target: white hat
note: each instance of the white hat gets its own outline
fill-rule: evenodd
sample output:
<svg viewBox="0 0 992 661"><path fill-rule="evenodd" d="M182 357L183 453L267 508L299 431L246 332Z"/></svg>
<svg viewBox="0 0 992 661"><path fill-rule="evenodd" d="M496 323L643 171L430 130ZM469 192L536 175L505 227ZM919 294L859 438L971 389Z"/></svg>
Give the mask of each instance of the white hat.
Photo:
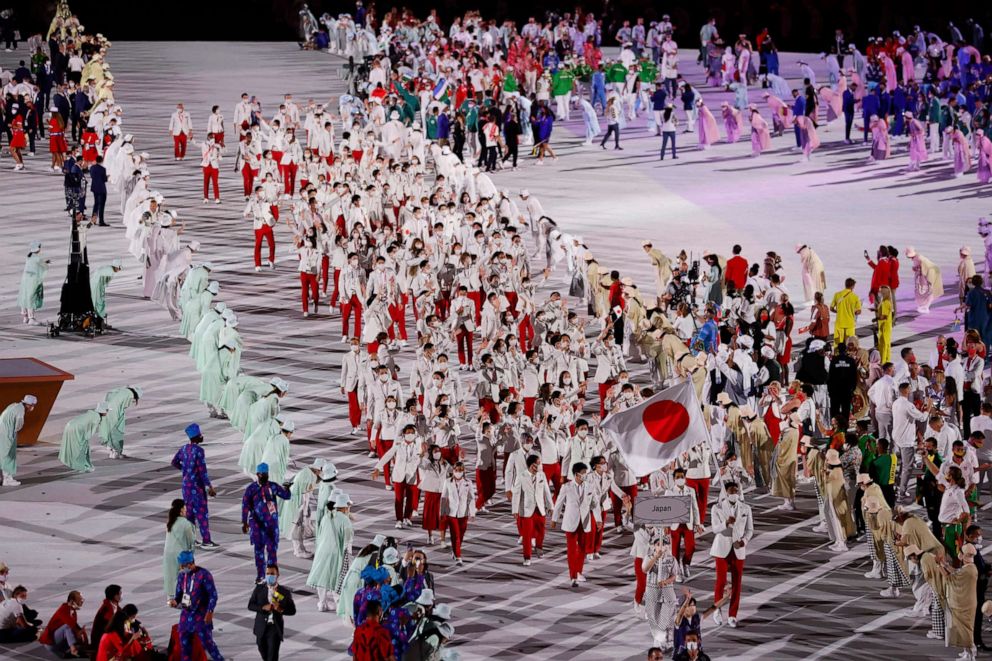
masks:
<svg viewBox="0 0 992 661"><path fill-rule="evenodd" d="M220 286L218 281L210 281L205 290L215 295L219 293Z"/></svg>
<svg viewBox="0 0 992 661"><path fill-rule="evenodd" d="M295 431L295 423L291 420L285 420L281 425L281 430L291 433Z"/></svg>
<svg viewBox="0 0 992 661"><path fill-rule="evenodd" d="M350 502L349 497L345 492L341 492L337 494L334 500L334 504L335 508L343 508L348 506Z"/></svg>
<svg viewBox="0 0 992 661"><path fill-rule="evenodd" d="M336 466L330 461L324 459L322 466L322 478L326 480L332 479L336 477L338 473Z"/></svg>
<svg viewBox="0 0 992 661"><path fill-rule="evenodd" d="M917 254L914 247L909 245L906 249L906 257L910 259L914 258L918 255Z"/></svg>
<svg viewBox="0 0 992 661"><path fill-rule="evenodd" d="M434 591L429 588L425 588L418 597L415 602L420 605L427 606L433 606L435 598Z"/></svg>
<svg viewBox="0 0 992 661"><path fill-rule="evenodd" d="M992 601L985 601L981 607L981 613L987 617L992 616Z"/></svg>
<svg viewBox="0 0 992 661"><path fill-rule="evenodd" d="M768 345L764 345L761 350L761 355L766 358L771 360L775 359L776 355L774 348Z"/></svg>
<svg viewBox="0 0 992 661"><path fill-rule="evenodd" d="M279 377L275 377L270 380L270 385L276 388L282 392L288 392L289 388L288 383Z"/></svg>
<svg viewBox="0 0 992 661"><path fill-rule="evenodd" d="M123 138L124 143L125 142L132 142L134 137L130 134L126 134Z"/></svg>
<svg viewBox="0 0 992 661"><path fill-rule="evenodd" d="M115 269L119 270L123 269L123 262L121 258L116 258L111 261L110 266Z"/></svg>
<svg viewBox="0 0 992 661"><path fill-rule="evenodd" d="M222 310L218 310L222 316L225 320L236 319L236 314L233 310L226 307L226 304Z"/></svg>
<svg viewBox="0 0 992 661"><path fill-rule="evenodd" d="M826 347L826 343L823 341L818 339L814 340L810 343L810 351L817 352L822 351Z"/></svg>
<svg viewBox="0 0 992 661"><path fill-rule="evenodd" d="M961 549L961 554L968 556L973 556L977 554L977 550L973 544L969 543L965 543Z"/></svg>
<svg viewBox="0 0 992 661"><path fill-rule="evenodd" d="M971 254L971 250L969 246L962 246L959 252L963 256L970 256Z"/></svg>
<svg viewBox="0 0 992 661"><path fill-rule="evenodd" d="M722 392L717 395L716 399L716 403L720 405L728 405L732 403L729 395L725 392Z"/></svg>
<svg viewBox="0 0 992 661"><path fill-rule="evenodd" d="M400 116L398 112L394 110L390 114L390 119L393 120L398 120Z"/></svg>
<svg viewBox="0 0 992 661"><path fill-rule="evenodd" d="M841 460L839 454L837 450L831 448L826 451L825 456L825 460L829 463L837 463Z"/></svg>
<svg viewBox="0 0 992 661"><path fill-rule="evenodd" d="M159 221L159 225L163 227L168 227L172 226L174 219L172 215L168 214L164 214Z"/></svg>
<svg viewBox="0 0 992 661"><path fill-rule="evenodd" d="M754 344L754 340L752 336L748 335L741 335L737 337L737 344L749 348L753 348Z"/></svg>
<svg viewBox="0 0 992 661"><path fill-rule="evenodd" d="M520 192L520 196L523 197L529 197L530 194L528 190L526 189L522 189Z"/></svg>
<svg viewBox="0 0 992 661"><path fill-rule="evenodd" d="M437 625L437 633L443 638L448 639L453 638L455 630L453 626L448 622L442 622Z"/></svg>
<svg viewBox="0 0 992 661"><path fill-rule="evenodd" d="M385 536L381 534L376 534L371 543L373 546L380 547L384 544L386 540Z"/></svg>
<svg viewBox="0 0 992 661"><path fill-rule="evenodd" d="M37 405L37 400L36 396L28 394L24 396L21 401L24 404L31 406Z"/></svg>
<svg viewBox="0 0 992 661"><path fill-rule="evenodd" d="M221 301L214 303L214 310L223 316L228 310L226 303Z"/></svg>
<svg viewBox="0 0 992 661"><path fill-rule="evenodd" d="M633 286L634 282L632 278L628 276L625 277L621 279L621 284L625 286Z"/></svg>
<svg viewBox="0 0 992 661"><path fill-rule="evenodd" d="M749 418L756 417L756 414L752 407L746 405L740 408L740 414L742 418Z"/></svg>
<svg viewBox="0 0 992 661"><path fill-rule="evenodd" d="M653 243L649 240L643 240L641 243L642 247L654 246L653 245Z"/></svg>
<svg viewBox="0 0 992 661"><path fill-rule="evenodd" d="M436 604L433 610L432 615L437 618L443 620L449 620L451 616L451 605L444 603L442 604Z"/></svg>
<svg viewBox="0 0 992 661"><path fill-rule="evenodd" d="M42 243L39 241L34 241L30 244L29 251L30 253L34 253L40 251L42 247Z"/></svg>
<svg viewBox="0 0 992 661"><path fill-rule="evenodd" d="M867 484L871 482L871 478L870 474L866 473L859 473L857 477L856 484Z"/></svg>
<svg viewBox="0 0 992 661"><path fill-rule="evenodd" d="M200 242L195 240L191 242L190 242L188 247L189 247L191 251L195 252L199 250L200 246Z"/></svg>
<svg viewBox="0 0 992 661"><path fill-rule="evenodd" d="M393 547L389 547L384 550L382 557L382 563L387 565L391 565L396 563L399 559L399 554L397 550ZM344 498L347 498L346 494ZM336 505L337 507L337 500Z"/></svg>

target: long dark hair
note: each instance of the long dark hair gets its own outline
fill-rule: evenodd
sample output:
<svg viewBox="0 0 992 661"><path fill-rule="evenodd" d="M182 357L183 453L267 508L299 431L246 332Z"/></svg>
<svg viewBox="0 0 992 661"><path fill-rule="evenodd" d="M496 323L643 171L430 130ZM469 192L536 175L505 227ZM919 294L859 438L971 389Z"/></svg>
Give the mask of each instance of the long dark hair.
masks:
<svg viewBox="0 0 992 661"><path fill-rule="evenodd" d="M138 609L132 604L128 604L116 612L108 625L107 632L117 633L123 643L128 635L125 627L127 620L137 615Z"/></svg>
<svg viewBox="0 0 992 661"><path fill-rule="evenodd" d="M171 533L173 526L180 516L180 512L185 505L184 499L176 499L172 501L168 515L167 531Z"/></svg>

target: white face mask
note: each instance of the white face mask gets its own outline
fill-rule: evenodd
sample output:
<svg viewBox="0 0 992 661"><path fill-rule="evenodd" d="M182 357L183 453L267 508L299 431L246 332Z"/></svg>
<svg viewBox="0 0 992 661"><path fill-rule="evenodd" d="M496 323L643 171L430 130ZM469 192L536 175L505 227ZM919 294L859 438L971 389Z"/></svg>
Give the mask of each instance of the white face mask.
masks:
<svg viewBox="0 0 992 661"><path fill-rule="evenodd" d="M457 471L453 472L454 479L461 479L465 476L463 471Z"/></svg>
<svg viewBox="0 0 992 661"><path fill-rule="evenodd" d="M435 452L432 454L432 458L436 461L437 461L441 459L441 453L439 452Z"/></svg>
<svg viewBox="0 0 992 661"><path fill-rule="evenodd" d="M390 379L389 378L388 374L380 374L379 378L381 382L386 382Z"/></svg>
<svg viewBox="0 0 992 661"><path fill-rule="evenodd" d="M577 436L582 439L586 438L588 434L588 430L584 429L581 429L577 431Z"/></svg>
<svg viewBox="0 0 992 661"><path fill-rule="evenodd" d="M353 351L351 352L358 353L360 350L360 346L358 345L352 345L351 350Z"/></svg>
<svg viewBox="0 0 992 661"><path fill-rule="evenodd" d="M686 482L686 478L676 478L675 480L675 484L680 487L681 487L685 486Z"/></svg>
<svg viewBox="0 0 992 661"><path fill-rule="evenodd" d="M408 442L412 442L416 439L416 435L411 433L406 433L404 439Z"/></svg>
<svg viewBox="0 0 992 661"><path fill-rule="evenodd" d="M735 493L736 494L728 494L727 498L730 503L735 504L740 501L740 495Z"/></svg>
<svg viewBox="0 0 992 661"><path fill-rule="evenodd" d="M394 402L387 402L386 404L386 408L390 410L392 410L396 408L396 403Z"/></svg>
<svg viewBox="0 0 992 661"><path fill-rule="evenodd" d="M686 647L688 650L695 651L698 647L698 642L694 641L687 641L686 643Z"/></svg>

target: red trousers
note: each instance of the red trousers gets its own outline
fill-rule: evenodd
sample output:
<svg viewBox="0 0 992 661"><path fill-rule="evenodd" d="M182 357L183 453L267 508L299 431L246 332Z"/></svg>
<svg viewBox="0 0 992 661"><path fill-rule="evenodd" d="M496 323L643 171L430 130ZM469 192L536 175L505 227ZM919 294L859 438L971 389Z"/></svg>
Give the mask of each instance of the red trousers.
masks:
<svg viewBox="0 0 992 661"><path fill-rule="evenodd" d="M450 310L450 299L447 293L442 292L440 296L437 299L435 305L435 312L441 321L446 321Z"/></svg>
<svg viewBox="0 0 992 661"><path fill-rule="evenodd" d="M710 486L710 478L696 479L687 478L686 484L696 492L697 505L699 510L700 520L700 524L704 525L708 513L707 508L708 494Z"/></svg>
<svg viewBox="0 0 992 661"><path fill-rule="evenodd" d="M516 308L518 300L518 296L516 292L508 291L504 294L507 300L508 308L514 318L517 318L518 314Z"/></svg>
<svg viewBox="0 0 992 661"><path fill-rule="evenodd" d="M268 261L274 263L275 259L275 245L273 228L267 224L263 224L262 228L254 230L255 235L254 254L254 263L256 267L261 267L261 250L263 239L268 243Z"/></svg>
<svg viewBox="0 0 992 661"><path fill-rule="evenodd" d="M413 496L417 486L408 484L404 482L393 482L394 498L394 507L396 520L401 521L412 517L415 501Z"/></svg>
<svg viewBox="0 0 992 661"><path fill-rule="evenodd" d="M481 324L481 314L483 299L483 295L481 291L469 291L467 294L470 300L474 302L476 311L475 318L476 327Z"/></svg>
<svg viewBox="0 0 992 661"><path fill-rule="evenodd" d="M591 513L591 528L585 539L586 543L586 554L598 553L601 549L605 523L601 520L597 521Z"/></svg>
<svg viewBox="0 0 992 661"><path fill-rule="evenodd" d="M535 338L535 331L531 320L530 315L525 315L518 324L518 335L521 351L526 352L532 345Z"/></svg>
<svg viewBox="0 0 992 661"><path fill-rule="evenodd" d="M275 205L270 205L270 212L272 213L273 217L277 222L280 218L279 213L279 208L278 204L273 204Z"/></svg>
<svg viewBox="0 0 992 661"><path fill-rule="evenodd" d="M523 558L529 560L532 554L532 542L539 550L543 549L543 544L546 526L546 517L536 509L530 517L518 516L518 528L522 538Z"/></svg>
<svg viewBox="0 0 992 661"><path fill-rule="evenodd" d="M309 312L309 302L312 297L314 305L314 314L317 314L317 303L319 296L318 282L316 274L300 272L301 290L301 299L303 311L305 313Z"/></svg>
<svg viewBox="0 0 992 661"><path fill-rule="evenodd" d="M338 299L338 286L340 275L340 269L335 268L333 272L333 292L331 297L330 304L333 308L337 305Z"/></svg>
<svg viewBox="0 0 992 661"><path fill-rule="evenodd" d="M496 466L489 469L476 468L476 485L477 491L476 508L481 509L495 495L496 489Z"/></svg>
<svg viewBox="0 0 992 661"><path fill-rule="evenodd" d="M186 153L188 137L185 133L181 133L173 136L174 144L174 154L176 158L184 158Z"/></svg>
<svg viewBox="0 0 992 661"><path fill-rule="evenodd" d="M295 181L298 169L298 164L293 163L282 166L285 187L284 188L285 194L290 195L294 194Z"/></svg>
<svg viewBox="0 0 992 661"><path fill-rule="evenodd" d="M456 444L450 447L441 448L442 459L449 464L454 465L456 462L461 460L460 458L461 450L460 445Z"/></svg>
<svg viewBox="0 0 992 661"><path fill-rule="evenodd" d="M353 428L359 427L361 420L361 411L358 399L358 390L357 389L347 392L348 403L349 421Z"/></svg>
<svg viewBox="0 0 992 661"><path fill-rule="evenodd" d="M214 139L222 148L226 146L224 142L225 132L214 132Z"/></svg>
<svg viewBox="0 0 992 661"><path fill-rule="evenodd" d="M559 461L555 463L542 463L542 469L546 477L554 497L557 498L562 482L561 465Z"/></svg>
<svg viewBox="0 0 992 661"><path fill-rule="evenodd" d="M524 405L524 415L529 418L533 419L536 400L536 397L523 397Z"/></svg>
<svg viewBox="0 0 992 661"><path fill-rule="evenodd" d="M329 274L329 255L323 255L321 262L321 293L326 294Z"/></svg>
<svg viewBox="0 0 992 661"><path fill-rule="evenodd" d="M256 178L259 174L259 170L254 169L246 162L242 167L241 171L243 179L243 191L245 197L249 197L253 192L255 176Z"/></svg>
<svg viewBox="0 0 992 661"><path fill-rule="evenodd" d="M355 314L354 333L354 337L361 337L362 306L358 297L353 295L348 302L341 301L342 323L342 336L348 336L349 320L353 310Z"/></svg>
<svg viewBox="0 0 992 661"><path fill-rule="evenodd" d="M441 494L438 492L430 492L424 491L424 503L422 515L422 528L428 531L432 532L440 529L440 506Z"/></svg>
<svg viewBox="0 0 992 661"><path fill-rule="evenodd" d="M599 404L599 414L601 419L606 417L605 400L609 390L617 382L613 380L606 381L608 382L598 384Z"/></svg>
<svg viewBox="0 0 992 661"><path fill-rule="evenodd" d="M615 527L622 526L623 503L621 499L611 492L610 493ZM636 484L629 487L620 487L621 490L630 497L632 506L636 501L638 489Z"/></svg>
<svg viewBox="0 0 992 661"><path fill-rule="evenodd" d="M570 579L575 580L582 571L584 564L586 552L585 550L587 533L580 526L573 532L565 532L567 548L567 560Z"/></svg>
<svg viewBox="0 0 992 661"><path fill-rule="evenodd" d="M407 294L401 294L401 299L399 303L389 305L388 308L391 320L398 329L400 339L406 341L408 338L406 324L406 306ZM390 327L390 338L395 340L394 335L393 327Z"/></svg>
<svg viewBox="0 0 992 661"><path fill-rule="evenodd" d="M220 200L219 187L219 169L208 166L202 167L203 175L203 195L204 199L209 199L209 185L212 181L214 193L214 198Z"/></svg>
<svg viewBox="0 0 992 661"><path fill-rule="evenodd" d="M457 517L447 516L446 521L449 532L452 551L456 558L461 558L462 552L462 543L467 529L468 517Z"/></svg>
<svg viewBox="0 0 992 661"><path fill-rule="evenodd" d="M636 604L643 604L644 592L645 594L647 575L642 569L643 563L643 559L635 556L634 561L634 570L636 579L635 586L635 594L634 599Z"/></svg>
<svg viewBox="0 0 992 661"><path fill-rule="evenodd" d="M472 333L462 328L456 332L456 336L458 356L460 365L471 365L473 360L473 349L474 337Z"/></svg>
<svg viewBox="0 0 992 661"><path fill-rule="evenodd" d="M489 420L494 424L498 424L500 421L499 411L494 400L487 397L479 400L479 407L480 411L483 411L489 415Z"/></svg>
<svg viewBox="0 0 992 661"><path fill-rule="evenodd" d="M717 576L714 589L715 600L721 599L726 586L727 574L729 568L732 581L732 591L730 605L728 613L730 617L736 617L739 607L741 595L744 566L744 559L737 558L735 552L731 551L726 558L715 558Z"/></svg>
<svg viewBox="0 0 992 661"><path fill-rule="evenodd" d="M672 553L675 558L679 558L680 552L680 547L684 541L684 551L683 560L686 565L690 565L695 551L695 532L684 525L679 525L671 529Z"/></svg>
<svg viewBox="0 0 992 661"><path fill-rule="evenodd" d="M383 457L387 451L393 447L394 441L383 439L377 435L375 446L376 453L379 459ZM391 485L391 464L387 462L383 469L384 481L387 486Z"/></svg>
<svg viewBox="0 0 992 661"><path fill-rule="evenodd" d="M361 161L363 154L363 150L352 150L352 156L356 163L358 163Z"/></svg>

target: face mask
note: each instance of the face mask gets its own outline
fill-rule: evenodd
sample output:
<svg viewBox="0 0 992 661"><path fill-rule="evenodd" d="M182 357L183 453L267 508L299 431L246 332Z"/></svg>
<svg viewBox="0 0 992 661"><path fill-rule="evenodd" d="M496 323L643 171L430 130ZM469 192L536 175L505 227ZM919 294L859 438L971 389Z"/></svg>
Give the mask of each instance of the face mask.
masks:
<svg viewBox="0 0 992 661"><path fill-rule="evenodd" d="M676 478L675 480L675 484L680 487L685 486L686 482L686 478Z"/></svg>
<svg viewBox="0 0 992 661"><path fill-rule="evenodd" d="M17 600L18 603L23 605L24 604L25 604L27 600L26 597L18 597Z"/></svg>
<svg viewBox="0 0 992 661"><path fill-rule="evenodd" d="M387 382L389 378L388 374L381 374L379 377L380 381L383 382Z"/></svg>
<svg viewBox="0 0 992 661"><path fill-rule="evenodd" d="M405 434L405 440L408 442L412 442L415 440L416 436L417 435L413 434L407 433L409 434Z"/></svg>
<svg viewBox="0 0 992 661"><path fill-rule="evenodd" d="M584 429L582 429L577 431L577 436L580 438L586 438L588 434L588 430Z"/></svg>
<svg viewBox="0 0 992 661"><path fill-rule="evenodd" d="M686 644L687 649L693 651L695 651L698 647L698 643L695 641L688 641Z"/></svg>
<svg viewBox="0 0 992 661"><path fill-rule="evenodd" d="M432 455L433 460L438 461L441 457L441 453L439 452L433 452Z"/></svg>
<svg viewBox="0 0 992 661"><path fill-rule="evenodd" d="M275 575L266 575L265 579L268 586L275 586L277 582L277 576Z"/></svg>
<svg viewBox="0 0 992 661"><path fill-rule="evenodd" d="M462 479L464 476L464 472L462 471L454 471L453 475L455 479Z"/></svg>
<svg viewBox="0 0 992 661"><path fill-rule="evenodd" d="M353 345L351 348L352 351L356 353L358 353L360 350L360 346L356 345Z"/></svg>
<svg viewBox="0 0 992 661"><path fill-rule="evenodd" d="M391 410L396 408L396 403L394 402L387 402L386 404L386 408Z"/></svg>
<svg viewBox="0 0 992 661"><path fill-rule="evenodd" d="M570 379L567 379L563 380L563 382L564 385L569 385L571 384L571 380Z"/></svg>
<svg viewBox="0 0 992 661"><path fill-rule="evenodd" d="M728 501L731 503L736 504L740 499L740 495L738 494L728 494Z"/></svg>

